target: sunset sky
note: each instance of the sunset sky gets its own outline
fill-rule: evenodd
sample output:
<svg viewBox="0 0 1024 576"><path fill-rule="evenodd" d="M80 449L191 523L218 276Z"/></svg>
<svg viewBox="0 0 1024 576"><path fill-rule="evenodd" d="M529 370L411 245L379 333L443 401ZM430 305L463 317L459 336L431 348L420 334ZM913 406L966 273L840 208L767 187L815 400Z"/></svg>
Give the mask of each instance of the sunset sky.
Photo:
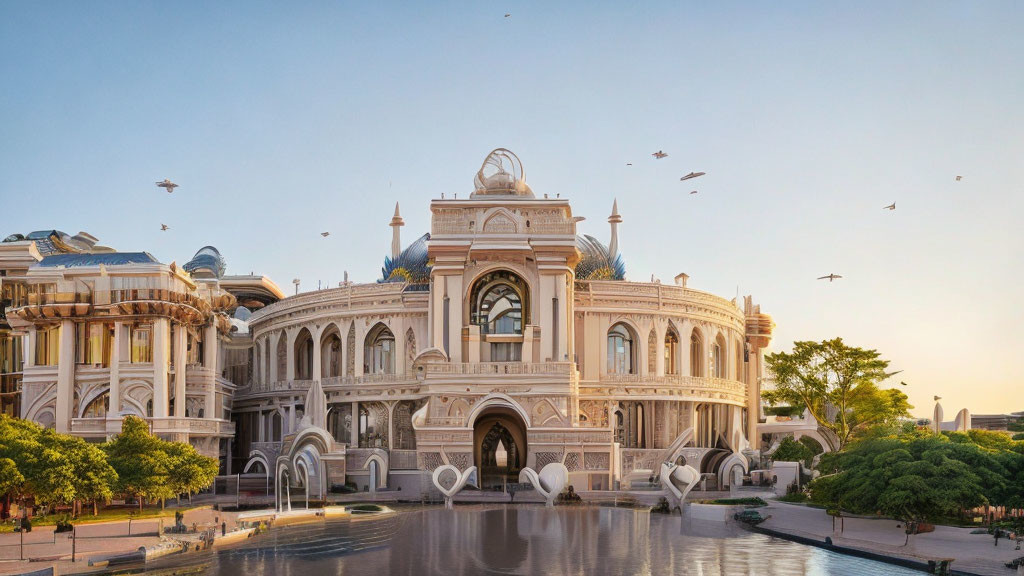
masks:
<svg viewBox="0 0 1024 576"><path fill-rule="evenodd" d="M290 294L296 277L304 291L338 283L346 270L355 281L375 281L390 244L389 222L396 201L401 202L404 244L429 230L429 200L471 193L474 173L490 149L507 146L521 157L533 192L570 198L582 232L606 241L613 198L621 212L620 245L632 281L689 273L690 286L727 297L750 294L777 322L774 350L788 350L793 341L843 337L849 344L877 349L900 371L916 415L929 416L937 394L949 416L965 406L977 414L1024 410L1024 307L1020 304L1024 266L1024 2L692 3L510 3L329 3L133 2L1 3L0 12L0 236L42 229L86 230L119 250L147 250L162 261L183 263L207 243L221 249L231 273L266 273ZM165 177L181 185L172 195L153 185ZM679 182L689 171L706 171L704 178ZM815 279L831 272L844 276L833 284Z"/></svg>

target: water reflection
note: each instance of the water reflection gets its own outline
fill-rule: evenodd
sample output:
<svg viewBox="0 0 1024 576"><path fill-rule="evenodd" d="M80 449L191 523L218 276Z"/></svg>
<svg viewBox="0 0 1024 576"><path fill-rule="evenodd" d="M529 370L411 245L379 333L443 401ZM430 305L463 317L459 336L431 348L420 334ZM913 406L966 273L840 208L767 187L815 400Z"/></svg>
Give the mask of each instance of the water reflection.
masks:
<svg viewBox="0 0 1024 576"><path fill-rule="evenodd" d="M590 575L594 574L793 575L815 574L844 575L881 574L908 575L917 573L893 566L840 555L744 531L735 525L686 519L675 516L651 515L647 511L594 507L548 509L540 506L459 507L452 511L440 509L409 509L395 517L360 521L338 521L276 529L240 548L190 560L204 567L209 574L258 576L276 574L291 576L382 574L414 575L537 574Z"/></svg>

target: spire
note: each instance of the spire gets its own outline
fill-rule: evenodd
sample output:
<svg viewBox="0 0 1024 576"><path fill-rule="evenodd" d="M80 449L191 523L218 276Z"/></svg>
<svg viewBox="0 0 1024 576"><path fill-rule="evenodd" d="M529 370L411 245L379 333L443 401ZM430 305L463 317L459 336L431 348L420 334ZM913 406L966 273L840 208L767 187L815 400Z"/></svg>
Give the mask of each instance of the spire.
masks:
<svg viewBox="0 0 1024 576"><path fill-rule="evenodd" d="M398 201L396 203L394 215L389 225L393 228L393 233L391 249L391 256L392 260L397 259L401 252L400 227L404 226L404 221L400 214Z"/></svg>
<svg viewBox="0 0 1024 576"><path fill-rule="evenodd" d="M613 201L612 215L607 219L611 226L611 235L608 248L609 256L608 255L610 261L614 261L618 254L618 246L617 225L622 222L622 219L618 212L617 199Z"/></svg>

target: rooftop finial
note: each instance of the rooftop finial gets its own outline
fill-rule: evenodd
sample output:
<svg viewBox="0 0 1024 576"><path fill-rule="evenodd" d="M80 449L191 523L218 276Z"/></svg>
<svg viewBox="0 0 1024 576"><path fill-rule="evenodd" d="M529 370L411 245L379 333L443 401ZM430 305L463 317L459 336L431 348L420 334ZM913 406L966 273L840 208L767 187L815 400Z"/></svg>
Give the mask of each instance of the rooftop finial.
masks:
<svg viewBox="0 0 1024 576"><path fill-rule="evenodd" d="M614 261L614 260L618 254L618 248L617 225L622 222L622 217L619 215L617 207L617 198L613 202L612 214L609 216L608 221L611 227L611 235L608 247L610 261Z"/></svg>
<svg viewBox="0 0 1024 576"><path fill-rule="evenodd" d="M404 221L400 214L398 201L396 203L394 215L389 225L393 228L393 234L391 250L391 256L392 260L397 259L401 252L400 227L404 226Z"/></svg>

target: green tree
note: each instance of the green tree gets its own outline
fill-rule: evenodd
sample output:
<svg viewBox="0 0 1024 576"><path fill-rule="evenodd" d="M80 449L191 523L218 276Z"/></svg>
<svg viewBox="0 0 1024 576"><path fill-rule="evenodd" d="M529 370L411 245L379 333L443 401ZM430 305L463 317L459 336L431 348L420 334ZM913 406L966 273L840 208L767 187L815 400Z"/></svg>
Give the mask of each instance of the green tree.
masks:
<svg viewBox="0 0 1024 576"><path fill-rule="evenodd" d="M968 434L937 436L927 432L915 431L898 436L870 436L852 443L843 452L824 454L819 467L823 475L810 484L812 501L828 507L866 514L883 513L908 523L908 539L917 523L927 521L937 521L962 516L966 510L988 503L1011 506L1021 493L1020 478L1024 469L1024 448L1014 445L1009 449L993 449L971 441ZM975 436L983 441L992 439L982 434Z"/></svg>
<svg viewBox="0 0 1024 576"><path fill-rule="evenodd" d="M219 464L216 459L202 455L189 443L166 443L165 449L170 461L170 471L168 479L170 489L176 496L185 493L190 495L210 486L213 482L219 470Z"/></svg>
<svg viewBox="0 0 1024 576"><path fill-rule="evenodd" d="M893 374L886 372L889 362L881 359L878 351L846 346L841 338L819 342L795 341L793 353L780 352L768 355L766 362L775 384L773 389L765 391L762 395L769 404L795 406L808 409L820 426L835 435L833 449L840 450L858 434L878 425L895 423L901 418L908 417L910 406L906 395L898 390L879 388L879 384Z"/></svg>
<svg viewBox="0 0 1024 576"><path fill-rule="evenodd" d="M102 447L117 475L116 491L120 493L138 498L141 511L144 499L164 499L173 495L173 491L169 490L168 479L170 473L171 459L165 451L165 443L149 432L148 424L140 418L128 415L122 422L122 432L107 442Z"/></svg>
<svg viewBox="0 0 1024 576"><path fill-rule="evenodd" d="M0 458L0 495L6 495L18 492L25 479L17 468L16 464L11 458Z"/></svg>
<svg viewBox="0 0 1024 576"><path fill-rule="evenodd" d="M771 459L775 461L796 462L803 462L809 466L815 455L813 451L804 444L787 436L780 443L778 448L770 455Z"/></svg>

